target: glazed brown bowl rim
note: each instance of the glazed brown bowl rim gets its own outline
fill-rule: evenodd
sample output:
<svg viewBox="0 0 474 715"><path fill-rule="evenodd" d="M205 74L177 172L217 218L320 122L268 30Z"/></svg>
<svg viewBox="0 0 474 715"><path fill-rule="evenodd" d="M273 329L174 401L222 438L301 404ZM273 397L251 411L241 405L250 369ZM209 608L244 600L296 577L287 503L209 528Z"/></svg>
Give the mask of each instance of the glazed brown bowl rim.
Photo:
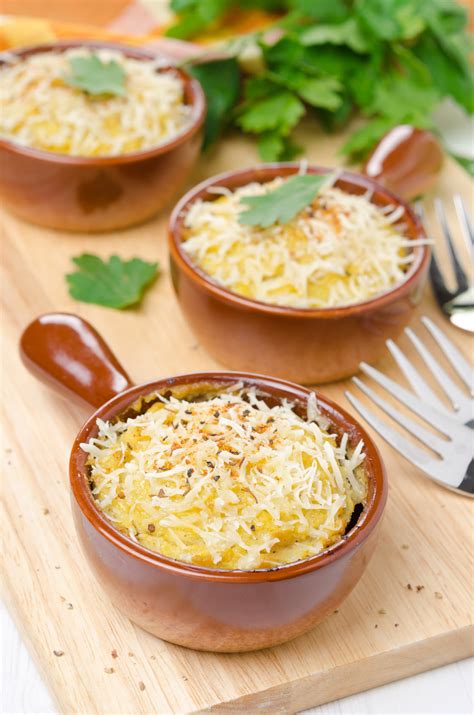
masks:
<svg viewBox="0 0 474 715"><path fill-rule="evenodd" d="M17 154L51 163L75 166L97 167L115 165L126 164L153 158L166 153L183 143L201 129L204 122L206 110L206 102L204 92L198 80L179 67L175 67L171 64L156 68L157 72L174 72L180 76L185 86L185 91L190 93L191 99L189 103L191 110L189 123L179 132L170 139L150 148L124 154L92 157L77 155L70 155L39 149L21 144L13 140L0 137L0 147ZM103 49L110 49L119 51L131 59L148 60L155 60L160 54L120 43L95 40L66 40L55 42L32 45L0 52L0 60L7 55L14 55L20 57L24 57L42 52L53 52L57 50L63 52L69 49L81 47Z"/></svg>
<svg viewBox="0 0 474 715"><path fill-rule="evenodd" d="M207 194L209 188L215 186L226 186L231 183L230 189L255 181L268 181L279 176L289 176L298 172L301 168L301 162L261 163L253 167L220 173L201 182L187 192L176 204L170 216L168 228L168 241L171 257L193 282L213 297L230 304L251 312L262 313L289 318L307 318L332 319L343 318L380 308L396 300L412 288L423 274L430 259L430 248L426 245L414 247L416 259L407 272L405 280L387 291L368 300L343 306L319 308L300 308L267 303L244 297L216 283L212 278L196 265L182 248L182 233L183 219L187 209L192 202ZM408 203L369 177L358 173L336 168L338 179L366 189L371 189L389 203L402 207L411 220L416 231L415 239L424 238L425 234L420 220ZM307 173L327 173L335 169L309 163L306 168Z"/></svg>
<svg viewBox="0 0 474 715"><path fill-rule="evenodd" d="M79 445L97 433L96 419L109 420L121 415L135 400L159 390L163 391L175 385L209 383L231 384L242 381L246 385L253 385L270 395L285 396L299 404L304 404L312 391L295 383L255 373L223 371L184 374L157 380L129 388L114 397L102 406L88 419L79 432L72 447L69 466L72 493L81 511L93 528L109 541L112 545L143 563L167 572L202 580L232 583L250 583L282 580L296 577L316 570L332 563L360 546L373 530L382 516L387 496L388 485L384 465L376 446L361 424L337 404L323 395L317 394L319 404L335 425L349 427L349 439L354 439L355 434L364 440L368 475L372 485L369 499L355 526L347 534L321 553L307 559L273 568L247 571L203 567L168 558L137 543L114 527L97 506L91 492L86 472L87 455Z"/></svg>

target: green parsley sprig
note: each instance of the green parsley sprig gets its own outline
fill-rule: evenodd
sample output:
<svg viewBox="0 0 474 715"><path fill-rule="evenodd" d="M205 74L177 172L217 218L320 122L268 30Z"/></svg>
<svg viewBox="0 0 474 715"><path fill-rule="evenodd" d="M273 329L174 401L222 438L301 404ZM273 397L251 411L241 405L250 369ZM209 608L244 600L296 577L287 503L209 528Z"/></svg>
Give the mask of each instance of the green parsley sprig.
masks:
<svg viewBox="0 0 474 715"><path fill-rule="evenodd" d="M240 201L249 208L239 214L239 223L246 225L258 226L265 228L276 223L285 224L311 203L322 187L331 183L335 178L335 173L319 175L315 174L297 175L285 180L283 184L275 189L261 195L251 196L243 196Z"/></svg>
<svg viewBox="0 0 474 715"><path fill-rule="evenodd" d="M384 133L398 124L407 123L420 128L431 128L433 110L444 97L450 97L471 114L474 110L474 81L469 57L473 38L467 34L467 10L454 0L243 0L172 0L171 7L178 13L179 21L167 34L186 38L218 26L233 8L258 7L285 12L278 24L282 36L276 41L270 40L268 31L253 34L227 45L231 58L193 63L189 68L203 84L208 102L207 146L225 126L233 125L257 138L260 154L264 160L288 160L302 151L292 140L292 132L304 115L315 116L329 132L340 129L356 112L366 118L366 123L349 137L342 151L353 158L363 158ZM258 56L257 70L249 74L240 58L240 48L248 48L250 42Z"/></svg>
<svg viewBox="0 0 474 715"><path fill-rule="evenodd" d="M64 75L64 81L69 85L80 89L90 95L98 96L103 95L117 95L121 96L125 94L125 72L121 65L114 60L103 62L95 53L88 56L70 58L69 62L70 70L69 74Z"/></svg>
<svg viewBox="0 0 474 715"><path fill-rule="evenodd" d="M156 278L159 267L157 263L149 263L138 258L125 261L113 254L106 262L96 255L85 253L71 259L78 269L66 276L70 295L76 300L117 309L122 309L137 305L141 300L146 290Z"/></svg>

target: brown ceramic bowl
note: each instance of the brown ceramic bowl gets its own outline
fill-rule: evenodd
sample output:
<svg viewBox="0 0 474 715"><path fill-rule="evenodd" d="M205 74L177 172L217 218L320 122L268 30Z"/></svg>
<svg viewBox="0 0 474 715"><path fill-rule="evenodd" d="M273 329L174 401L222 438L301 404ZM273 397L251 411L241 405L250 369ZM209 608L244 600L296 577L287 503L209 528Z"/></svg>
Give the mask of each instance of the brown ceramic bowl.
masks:
<svg viewBox="0 0 474 715"><path fill-rule="evenodd" d="M196 80L180 69L165 67L156 71L178 73L184 83L185 101L192 107L189 125L174 138L153 148L124 155L101 157L79 157L39 150L0 138L0 196L5 207L23 219L46 227L71 231L97 232L119 229L145 221L161 209L183 185L199 155L205 111L204 93ZM8 52L20 58L47 51L64 51L73 47L110 48L122 51L127 57L145 61L157 58L152 53L111 43L86 41L70 41L37 46Z"/></svg>
<svg viewBox="0 0 474 715"><path fill-rule="evenodd" d="M216 199L216 195L209 192L210 187L223 186L233 189L253 181L266 182L278 176L289 176L301 169L298 163L260 165L255 168L222 174L207 180L188 192L175 207L170 220L169 231L170 264L173 283L181 308L198 339L213 357L227 367L237 370L254 370L305 384L325 383L355 374L361 361L374 362L384 350L387 338L396 338L410 320L421 297L429 262L429 249L425 246L414 248L416 258L403 283L380 296L364 302L339 308L303 309L271 305L245 298L220 286L194 264L182 247L183 219L191 204L198 199ZM407 224L406 235L414 240L424 236L421 224L408 205L371 179L361 175L344 171L335 185L350 193L363 194L369 189L373 191L372 202L381 206L389 204L402 205L405 210L401 220ZM326 173L328 168L309 166L308 173Z"/></svg>
<svg viewBox="0 0 474 715"><path fill-rule="evenodd" d="M244 373L212 372L166 378L133 387L126 373L95 330L76 315L50 314L35 320L24 332L21 342L21 352L24 363L34 374L72 396L79 397L98 408L81 429L73 445L70 460L70 479L73 513L78 536L93 573L117 607L142 628L165 640L194 649L226 652L258 649L284 642L307 631L338 607L360 578L373 551L387 495L387 483L384 468L376 446L358 422L336 404L318 394L319 405L338 433L347 431L352 446L364 439L369 490L367 505L342 539L317 556L279 568L245 571L204 568L167 558L145 548L118 531L96 506L89 487L85 453L79 445L97 434L96 419L111 420L121 415L141 396L178 385L199 384L228 385L237 381L256 386L266 393L270 402L284 398L294 401L300 414L305 414L309 390L294 384L269 377Z"/></svg>

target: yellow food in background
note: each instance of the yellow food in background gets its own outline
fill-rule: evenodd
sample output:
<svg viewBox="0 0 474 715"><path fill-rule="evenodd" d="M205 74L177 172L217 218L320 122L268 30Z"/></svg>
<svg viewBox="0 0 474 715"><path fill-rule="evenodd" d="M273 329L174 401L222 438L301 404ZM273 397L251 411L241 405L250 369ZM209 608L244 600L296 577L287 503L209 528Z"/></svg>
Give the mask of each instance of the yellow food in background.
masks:
<svg viewBox="0 0 474 715"><path fill-rule="evenodd" d="M92 493L98 505L118 529L148 548L170 558L203 566L247 570L270 567L297 561L319 553L339 539L345 531L356 503L365 503L367 491L362 442L349 454L346 434L338 445L325 420L317 413L315 401L307 407L312 421L303 420L287 402L271 408L254 392L237 387L196 401L162 397L137 417L111 424L98 422L99 436L81 447L88 452Z"/></svg>
<svg viewBox="0 0 474 715"><path fill-rule="evenodd" d="M26 146L61 154L94 157L125 154L155 147L179 134L189 124L189 107L184 103L183 84L179 76L172 73L158 73L154 62L129 59L119 52L110 50L94 51L104 63L114 60L122 66L126 74L124 95L92 97L80 89L68 85L63 79L70 71L68 59L91 56L91 52L84 48L75 48L62 53L51 52L39 53L4 66L0 71L0 95L2 106L0 117L0 136Z"/></svg>

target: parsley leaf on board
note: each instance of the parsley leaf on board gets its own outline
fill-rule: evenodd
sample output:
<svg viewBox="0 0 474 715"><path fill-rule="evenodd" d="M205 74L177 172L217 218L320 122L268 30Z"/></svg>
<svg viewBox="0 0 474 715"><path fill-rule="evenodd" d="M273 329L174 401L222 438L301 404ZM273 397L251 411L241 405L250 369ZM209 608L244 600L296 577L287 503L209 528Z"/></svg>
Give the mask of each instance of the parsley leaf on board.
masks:
<svg viewBox="0 0 474 715"><path fill-rule="evenodd" d="M156 278L159 267L157 263L149 263L137 258L124 261L114 254L106 262L96 255L85 253L72 259L78 270L66 276L71 297L82 302L95 304L117 309L123 309L138 304L147 288Z"/></svg>
<svg viewBox="0 0 474 715"><path fill-rule="evenodd" d="M334 178L334 174L307 174L294 176L288 179L279 187L262 195L252 196L245 196L241 197L241 203L249 207L246 211L239 213L239 224L259 226L265 228L275 223L286 223L299 213L303 209L309 205L322 187Z"/></svg>
<svg viewBox="0 0 474 715"><path fill-rule="evenodd" d="M95 53L89 56L83 57L74 57L69 60L71 74L64 75L63 79L68 85L79 88L91 95L125 95L125 72L121 65L114 60L103 62Z"/></svg>

